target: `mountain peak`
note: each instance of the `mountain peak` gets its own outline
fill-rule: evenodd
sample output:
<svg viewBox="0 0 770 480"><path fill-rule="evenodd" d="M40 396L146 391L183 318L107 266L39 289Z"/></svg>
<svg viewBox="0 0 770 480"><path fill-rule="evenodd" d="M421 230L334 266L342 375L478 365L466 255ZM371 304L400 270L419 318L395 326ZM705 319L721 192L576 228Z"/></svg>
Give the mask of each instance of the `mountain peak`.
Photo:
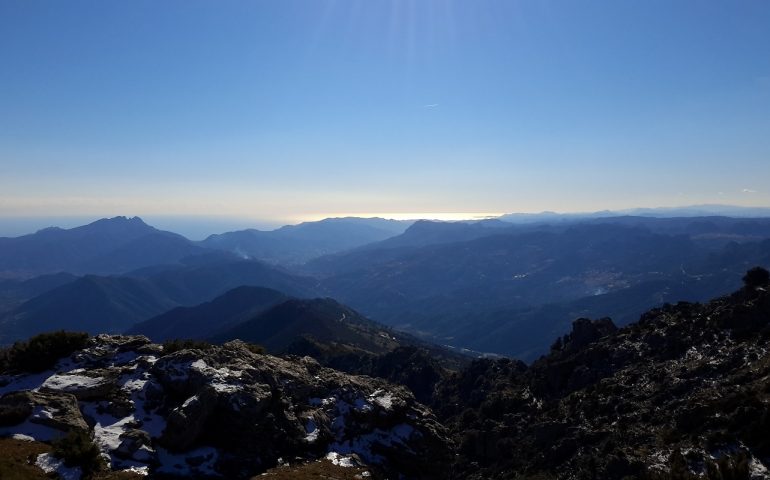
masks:
<svg viewBox="0 0 770 480"><path fill-rule="evenodd" d="M138 216L131 217L121 216L117 216L113 217L108 217L102 218L93 222L88 225L94 225L98 224L102 225L107 224L115 224L130 225L143 226L150 227Z"/></svg>

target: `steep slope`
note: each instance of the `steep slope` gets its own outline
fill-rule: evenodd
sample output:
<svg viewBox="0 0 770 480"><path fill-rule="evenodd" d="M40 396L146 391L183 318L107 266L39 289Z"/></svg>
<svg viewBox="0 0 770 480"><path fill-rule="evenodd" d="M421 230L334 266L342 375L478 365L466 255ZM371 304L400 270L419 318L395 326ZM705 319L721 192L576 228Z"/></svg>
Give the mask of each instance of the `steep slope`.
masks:
<svg viewBox="0 0 770 480"><path fill-rule="evenodd" d="M242 286L259 286L274 289L295 297L306 297L315 295L317 280L296 275L278 267L269 265L257 260L237 260L235 261L217 261L200 265L189 265L152 271L140 276L150 281L181 305L195 305L212 299L234 288Z"/></svg>
<svg viewBox="0 0 770 480"><path fill-rule="evenodd" d="M217 261L200 265L164 267L160 269L150 269L145 277L139 274L129 277L102 277L89 275L30 299L0 318L0 343L6 343L38 333L64 328L95 333L103 332L116 333L124 332L137 323L149 319L178 306L190 306L211 300L231 289L242 286L260 286L286 291L296 296L309 296L312 291L312 281L298 277L256 261Z"/></svg>
<svg viewBox="0 0 770 480"><path fill-rule="evenodd" d="M245 256L273 263L290 264L297 264L322 255L338 252L381 240L402 233L410 223L376 218L349 218L330 218L315 222L306 222L296 225L285 226L273 231L245 230L212 235L200 243L204 247L229 251Z"/></svg>
<svg viewBox="0 0 770 480"><path fill-rule="evenodd" d="M273 289L249 286L242 286L229 291L211 301L192 307L178 307L143 322L138 323L129 329L128 333L144 335L157 342L173 339L183 338L188 339L201 339L210 337L219 331L225 330L254 317L265 310L288 299L286 295Z"/></svg>
<svg viewBox="0 0 770 480"><path fill-rule="evenodd" d="M400 345L391 332L382 326L370 321L351 309L329 298L305 300L297 299L287 300L246 321L212 337L213 341L222 342L234 339L238 339L262 345L272 352L281 352L302 338L309 338L322 344L331 343L346 345L360 351L378 354L386 352Z"/></svg>
<svg viewBox="0 0 770 480"><path fill-rule="evenodd" d="M459 437L459 456L456 472L459 478L528 478L679 479L767 478L770 449L766 434L769 416L770 362L766 343L770 337L770 294L765 286L752 286L706 304L680 303L649 311L636 323L618 330L609 319L594 322L583 318L574 322L572 332L556 341L550 353L529 366L510 360L477 360L466 370L445 380L434 395L434 408Z"/></svg>
<svg viewBox="0 0 770 480"><path fill-rule="evenodd" d="M93 333L104 332L116 333L123 332L140 318L147 318L174 307L177 303L161 292L150 282L144 280L124 277L108 277L86 276L40 295L24 303L5 317L0 324L2 335L0 342L4 343L42 332L63 329L85 331Z"/></svg>
<svg viewBox="0 0 770 480"><path fill-rule="evenodd" d="M176 339L206 340L221 343L235 339L245 340L265 347L271 352L313 357L324 365L350 373L371 375L389 379L400 378L394 367L404 372L424 368L435 371L458 368L468 363L471 357L391 329L365 318L351 309L331 299L304 299L291 298L274 290L258 287L238 287L210 301L193 307L179 307L132 327L127 333L147 335L156 341ZM437 379L436 374L422 375L418 372L401 382L412 389L423 400L423 390Z"/></svg>
<svg viewBox="0 0 770 480"><path fill-rule="evenodd" d="M110 219L102 219L87 225L70 229L48 228L33 234L10 238L0 238L0 272L7 276L25 277L63 271L74 273L121 273L157 263L175 263L186 256L203 253L207 250L195 245L183 237L169 232L162 232L146 224L139 218L114 217Z"/></svg>
<svg viewBox="0 0 770 480"><path fill-rule="evenodd" d="M25 301L29 299L70 282L74 281L77 277L71 274L62 272L63 273L43 275L25 280L8 280L0 281L0 316L18 306Z"/></svg>

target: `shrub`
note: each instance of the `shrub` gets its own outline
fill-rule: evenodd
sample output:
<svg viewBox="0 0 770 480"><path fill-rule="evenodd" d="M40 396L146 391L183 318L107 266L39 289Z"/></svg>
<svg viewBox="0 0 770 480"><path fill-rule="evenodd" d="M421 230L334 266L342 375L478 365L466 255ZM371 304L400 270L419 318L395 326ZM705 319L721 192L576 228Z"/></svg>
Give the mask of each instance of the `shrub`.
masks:
<svg viewBox="0 0 770 480"><path fill-rule="evenodd" d="M266 350L263 346L256 344L250 343L246 343L246 348L253 353L258 354L267 354Z"/></svg>
<svg viewBox="0 0 770 480"><path fill-rule="evenodd" d="M770 272L764 268L758 266L749 269L742 279L746 287L758 287L767 285L770 281Z"/></svg>
<svg viewBox="0 0 770 480"><path fill-rule="evenodd" d="M215 346L210 343L202 340L186 339L174 339L163 342L163 350L162 355L168 355L178 351L187 349L210 350Z"/></svg>
<svg viewBox="0 0 770 480"><path fill-rule="evenodd" d="M53 442L53 455L64 460L65 465L69 467L81 467L85 478L89 478L92 474L100 471L105 468L105 462L98 447L94 444L89 434L81 430L71 430L66 436Z"/></svg>
<svg viewBox="0 0 770 480"><path fill-rule="evenodd" d="M17 342L9 348L0 351L0 371L10 371L36 373L52 368L60 358L67 356L78 350L85 348L89 337L87 333L59 331L40 334L22 342Z"/></svg>

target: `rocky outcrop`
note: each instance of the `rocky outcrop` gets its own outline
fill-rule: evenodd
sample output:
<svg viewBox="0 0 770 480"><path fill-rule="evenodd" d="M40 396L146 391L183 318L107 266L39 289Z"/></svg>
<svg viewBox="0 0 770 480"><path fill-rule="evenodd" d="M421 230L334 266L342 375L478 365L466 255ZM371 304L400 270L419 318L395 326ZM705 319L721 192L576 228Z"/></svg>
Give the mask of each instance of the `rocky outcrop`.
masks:
<svg viewBox="0 0 770 480"><path fill-rule="evenodd" d="M651 310L637 323L616 331L609 322L576 321L572 333L556 344L550 353L527 367L508 360L480 360L440 384L433 407L459 439L459 457L454 469L458 478L513 478L520 474L525 478L680 479L770 478L768 432L770 377L770 294L763 288L748 288L706 304L681 303Z"/></svg>
<svg viewBox="0 0 770 480"><path fill-rule="evenodd" d="M206 350L181 350L164 356L161 348L143 337L101 336L90 339L88 347L59 362L53 370L36 376L19 376L10 380L0 401L0 423L7 434L17 427L34 421L63 432L75 428L89 431L115 471L130 468L136 472L205 477L248 478L279 465L279 459L290 459L294 463L325 459L328 455L385 477L426 478L445 478L452 457L450 435L429 409L418 403L407 389L378 379L341 373L324 367L309 357L281 358L255 353L244 342L236 341Z"/></svg>
<svg viewBox="0 0 770 480"><path fill-rule="evenodd" d="M76 398L72 395L65 393L48 393L29 391L16 391L0 397L0 426L10 426L19 424L26 421L54 429L63 434L73 429L87 431L88 427L81 414Z"/></svg>

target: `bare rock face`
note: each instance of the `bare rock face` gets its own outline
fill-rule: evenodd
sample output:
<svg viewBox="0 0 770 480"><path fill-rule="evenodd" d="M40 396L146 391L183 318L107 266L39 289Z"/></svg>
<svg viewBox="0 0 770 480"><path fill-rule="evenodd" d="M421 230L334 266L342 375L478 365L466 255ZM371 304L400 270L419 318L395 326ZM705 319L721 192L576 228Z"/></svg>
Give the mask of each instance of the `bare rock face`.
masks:
<svg viewBox="0 0 770 480"><path fill-rule="evenodd" d="M103 398L107 396L116 386L117 376L117 372L109 371L102 372L96 371L90 371L86 374L79 372L70 372L63 374L57 374L50 377L46 380L40 388L41 392L62 393L67 393L71 394L80 400Z"/></svg>
<svg viewBox="0 0 770 480"><path fill-rule="evenodd" d="M182 401L167 415L167 425L160 439L162 445L171 450L186 449L196 444L207 443L219 446L241 458L250 457L256 471L274 466L276 459L325 455L328 451L357 455L365 462L390 470L422 476L440 473L442 464L432 462L438 458L448 458L447 434L428 409L418 404L406 389L375 379L347 375L322 367L309 358L287 360L253 353L240 342L236 341L206 352L183 351L164 357L153 366L152 371L166 390L175 394ZM226 474L232 475L243 465L230 465L225 461ZM248 455L257 450L261 456Z"/></svg>
<svg viewBox="0 0 770 480"><path fill-rule="evenodd" d="M49 393L25 391L19 391L7 394L0 398L0 425L10 426L19 424L26 421L52 428L63 433L73 429L88 431L88 426L82 416L76 399L73 395L65 393Z"/></svg>
<svg viewBox="0 0 770 480"><path fill-rule="evenodd" d="M545 478L622 480L631 478L654 479L694 478L711 479L770 479L770 429L770 348L770 293L761 288L747 288L704 304L681 302L648 311L639 322L619 329L604 321L577 320L570 334L555 343L550 354L521 369L508 360L478 360L458 376L442 383L433 407L460 439L454 472L457 479Z"/></svg>
<svg viewBox="0 0 770 480"><path fill-rule="evenodd" d="M163 356L162 348L141 337L101 335L90 340L88 347L59 362L54 370L41 375L16 378L2 388L8 393L0 398L0 425L2 432L13 433L14 426L37 422L60 431L76 428L90 431L98 447L110 457L113 470L130 469L154 475L238 478L249 478L289 460L294 464L322 460L331 455L339 465L352 465L388 476L410 478L444 478L451 459L449 435L430 410L418 403L407 389L377 379L348 375L323 367L310 357L281 358L254 353L243 342L235 341L205 350L183 350Z"/></svg>

